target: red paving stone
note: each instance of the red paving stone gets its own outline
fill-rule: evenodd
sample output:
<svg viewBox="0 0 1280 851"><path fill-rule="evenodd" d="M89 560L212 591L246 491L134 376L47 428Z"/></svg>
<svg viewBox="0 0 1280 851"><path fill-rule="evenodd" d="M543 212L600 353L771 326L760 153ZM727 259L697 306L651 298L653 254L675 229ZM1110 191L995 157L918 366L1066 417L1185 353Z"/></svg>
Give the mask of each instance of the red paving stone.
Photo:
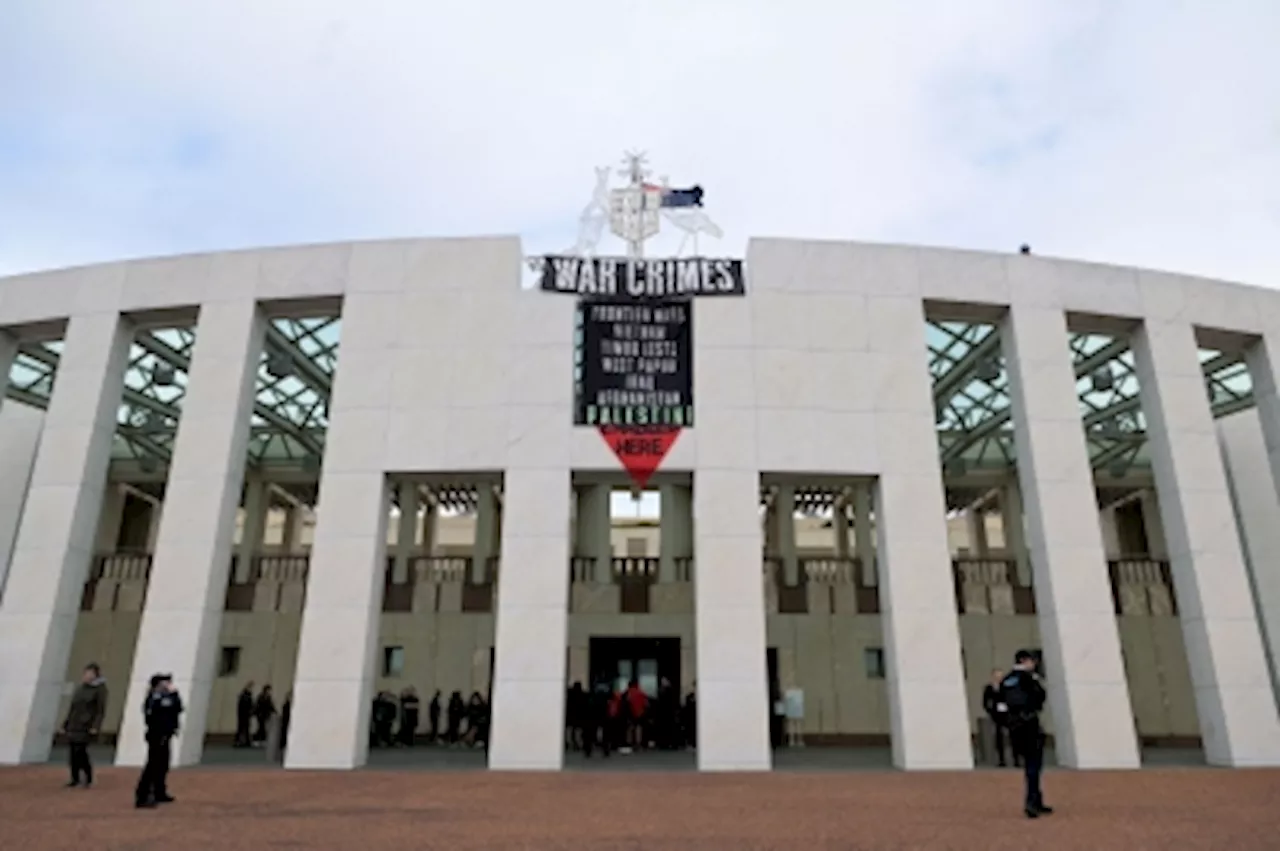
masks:
<svg viewBox="0 0 1280 851"><path fill-rule="evenodd" d="M1046 792L1058 813L1037 822L1026 821L1019 812L1020 777L1012 772L921 774L880 772L744 775L621 773L507 774L393 771L317 773L208 769L174 772L170 789L180 800L153 812L132 809L133 771L102 769L94 790L66 790L63 770L43 766L0 770L0 849L239 849L539 849L696 849L700 851L764 849L1017 849L1089 851L1159 849L1280 849L1280 771L1176 769L1123 773L1054 772L1046 778Z"/></svg>

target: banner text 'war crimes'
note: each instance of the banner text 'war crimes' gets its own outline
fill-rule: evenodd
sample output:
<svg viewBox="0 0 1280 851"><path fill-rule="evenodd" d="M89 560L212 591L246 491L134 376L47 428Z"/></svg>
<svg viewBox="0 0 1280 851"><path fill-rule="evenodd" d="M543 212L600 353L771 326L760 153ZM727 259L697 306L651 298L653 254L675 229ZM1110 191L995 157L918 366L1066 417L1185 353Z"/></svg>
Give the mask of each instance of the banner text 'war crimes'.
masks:
<svg viewBox="0 0 1280 851"><path fill-rule="evenodd" d="M644 300L702 296L741 296L745 294L742 260L695 258L669 259L635 259L608 257L549 256L542 259L540 287L544 291L575 295L588 298L599 297Z"/></svg>

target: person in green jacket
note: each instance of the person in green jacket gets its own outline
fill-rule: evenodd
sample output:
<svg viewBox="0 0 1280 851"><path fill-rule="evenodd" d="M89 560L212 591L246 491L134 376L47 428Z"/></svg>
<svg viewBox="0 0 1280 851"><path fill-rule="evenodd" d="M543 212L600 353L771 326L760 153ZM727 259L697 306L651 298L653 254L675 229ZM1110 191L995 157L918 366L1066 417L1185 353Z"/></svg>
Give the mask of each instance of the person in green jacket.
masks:
<svg viewBox="0 0 1280 851"><path fill-rule="evenodd" d="M90 663L84 669L81 681L73 694L63 727L63 731L70 747L70 766L71 778L68 787L82 786L89 788L93 781L93 769L87 748L99 734L106 707L108 696L106 684L96 663Z"/></svg>

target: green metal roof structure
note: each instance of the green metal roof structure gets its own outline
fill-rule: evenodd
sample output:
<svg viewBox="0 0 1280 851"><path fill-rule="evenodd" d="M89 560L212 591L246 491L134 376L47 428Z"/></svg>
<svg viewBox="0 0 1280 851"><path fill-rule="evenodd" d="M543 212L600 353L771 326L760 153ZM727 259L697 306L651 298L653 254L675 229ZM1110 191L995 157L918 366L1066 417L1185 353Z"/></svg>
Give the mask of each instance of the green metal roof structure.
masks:
<svg viewBox="0 0 1280 851"><path fill-rule="evenodd" d="M318 469L323 452L329 398L339 356L340 318L278 319L271 320L259 372L248 462L259 468ZM971 322L930 321L926 333L928 365L932 376L941 459L948 474L1008 468L1015 456L1007 379L995 325ZM114 458L137 461L145 469L162 469L171 458L196 332L192 327L140 330L132 349L119 416ZM1150 466L1132 353L1125 339L1078 333L1067 340L1076 366L1080 409L1095 469L1103 478ZM7 397L37 407L46 408L55 379L61 342L24 343L10 372ZM1246 366L1239 355L1204 350L1202 359L1207 389L1216 417L1252 407L1252 386Z"/></svg>

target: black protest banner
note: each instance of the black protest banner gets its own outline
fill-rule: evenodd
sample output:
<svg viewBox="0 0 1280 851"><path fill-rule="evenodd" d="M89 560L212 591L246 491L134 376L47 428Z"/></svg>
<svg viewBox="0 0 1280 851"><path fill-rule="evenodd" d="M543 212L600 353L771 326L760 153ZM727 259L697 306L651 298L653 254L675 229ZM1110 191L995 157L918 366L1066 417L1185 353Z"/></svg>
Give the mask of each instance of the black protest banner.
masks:
<svg viewBox="0 0 1280 851"><path fill-rule="evenodd" d="M693 370L692 303L687 300L637 303L613 300L585 300L578 304L575 361L575 424L591 426L660 426L689 427L693 425Z"/></svg>

